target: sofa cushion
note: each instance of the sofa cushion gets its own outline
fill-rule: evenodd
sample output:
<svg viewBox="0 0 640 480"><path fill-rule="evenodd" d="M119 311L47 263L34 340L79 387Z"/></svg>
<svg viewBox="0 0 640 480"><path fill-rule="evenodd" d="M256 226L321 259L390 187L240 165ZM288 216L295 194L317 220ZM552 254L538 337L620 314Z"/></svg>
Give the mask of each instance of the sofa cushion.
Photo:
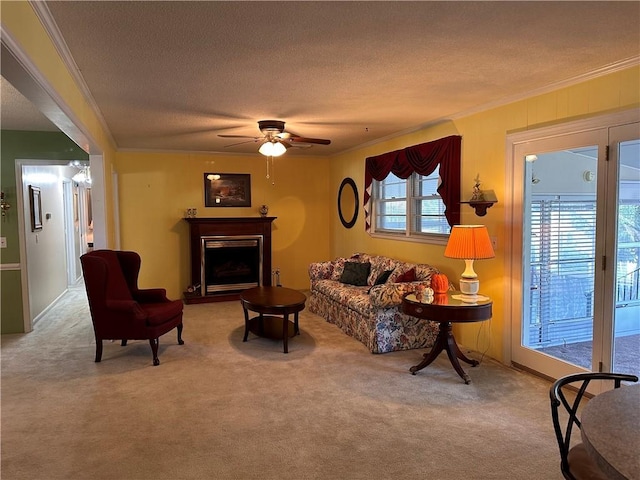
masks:
<svg viewBox="0 0 640 480"><path fill-rule="evenodd" d="M369 288L368 292L369 294L371 290L374 286L379 285L385 284L390 276L393 272L393 270L387 270L381 273L380 273L371 287Z"/></svg>
<svg viewBox="0 0 640 480"><path fill-rule="evenodd" d="M370 300L372 308L387 308L399 306L402 302L404 296L415 291L416 288L416 284L407 282L405 283L389 283L372 287L370 291Z"/></svg>
<svg viewBox="0 0 640 480"><path fill-rule="evenodd" d="M348 260L347 258L343 258L341 257L333 261L333 268L331 273L331 277L330 277L332 280L339 281L341 276L344 269L344 265Z"/></svg>
<svg viewBox="0 0 640 480"><path fill-rule="evenodd" d="M369 315L371 312L371 304L368 292L368 287L356 286L347 284L343 284L333 280L320 280L314 283L314 292L330 299L340 305L364 315Z"/></svg>
<svg viewBox="0 0 640 480"><path fill-rule="evenodd" d="M309 269L309 276L311 280L329 279L332 275L334 266L332 262L316 262L310 264Z"/></svg>
<svg viewBox="0 0 640 480"><path fill-rule="evenodd" d="M140 305L147 316L146 320L148 326L156 326L173 320L182 314L184 305L180 299L168 302L151 304L144 304Z"/></svg>
<svg viewBox="0 0 640 480"><path fill-rule="evenodd" d="M368 285L374 285L379 276L384 272L388 270L394 271L397 266L399 262L391 258L383 256L375 255L377 256L370 256L371 270L368 280Z"/></svg>
<svg viewBox="0 0 640 480"><path fill-rule="evenodd" d="M340 282L342 283L360 286L366 286L368 277L370 272L371 264L368 262L353 262L347 261L344 265L343 271L340 277Z"/></svg>
<svg viewBox="0 0 640 480"><path fill-rule="evenodd" d="M371 304L369 296L367 292L368 287L348 285L342 285L338 290L333 292L332 299L339 301L340 305L366 316L371 315Z"/></svg>

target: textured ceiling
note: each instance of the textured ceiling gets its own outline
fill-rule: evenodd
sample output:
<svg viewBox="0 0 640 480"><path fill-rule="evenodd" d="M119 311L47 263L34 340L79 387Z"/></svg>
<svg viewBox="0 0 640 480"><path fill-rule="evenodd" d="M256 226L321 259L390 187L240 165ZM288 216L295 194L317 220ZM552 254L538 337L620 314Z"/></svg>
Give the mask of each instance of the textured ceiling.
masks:
<svg viewBox="0 0 640 480"><path fill-rule="evenodd" d="M55 131L59 129L49 120L28 100L3 77L0 77L0 90L2 97L2 103L0 111L0 125L3 129L37 131Z"/></svg>
<svg viewBox="0 0 640 480"><path fill-rule="evenodd" d="M218 134L258 136L257 120L284 119L288 130L302 136L332 139L332 145L289 150L290 154L320 155L333 154L466 112L511 99L633 59L640 55L640 2L209 2L165 1L151 2L55 1L46 3L119 149L256 152L256 143L227 147L240 139L219 138Z"/></svg>

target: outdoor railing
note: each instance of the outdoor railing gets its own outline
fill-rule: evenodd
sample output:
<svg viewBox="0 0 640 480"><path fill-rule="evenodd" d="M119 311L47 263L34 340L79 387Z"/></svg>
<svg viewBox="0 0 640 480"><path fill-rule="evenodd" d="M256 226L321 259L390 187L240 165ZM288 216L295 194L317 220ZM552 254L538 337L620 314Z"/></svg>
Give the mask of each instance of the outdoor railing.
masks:
<svg viewBox="0 0 640 480"><path fill-rule="evenodd" d="M617 291L616 304L634 302L640 301L640 268L628 274L618 278L617 283Z"/></svg>

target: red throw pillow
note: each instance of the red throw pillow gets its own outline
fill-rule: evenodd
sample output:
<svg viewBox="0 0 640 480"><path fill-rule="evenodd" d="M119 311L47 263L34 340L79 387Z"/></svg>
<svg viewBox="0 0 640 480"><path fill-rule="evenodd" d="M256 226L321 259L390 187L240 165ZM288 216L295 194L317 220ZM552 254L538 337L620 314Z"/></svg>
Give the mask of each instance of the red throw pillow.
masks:
<svg viewBox="0 0 640 480"><path fill-rule="evenodd" d="M398 276L396 280L395 279L396 283L405 283L412 282L416 280L416 277L415 268L411 268L411 269Z"/></svg>

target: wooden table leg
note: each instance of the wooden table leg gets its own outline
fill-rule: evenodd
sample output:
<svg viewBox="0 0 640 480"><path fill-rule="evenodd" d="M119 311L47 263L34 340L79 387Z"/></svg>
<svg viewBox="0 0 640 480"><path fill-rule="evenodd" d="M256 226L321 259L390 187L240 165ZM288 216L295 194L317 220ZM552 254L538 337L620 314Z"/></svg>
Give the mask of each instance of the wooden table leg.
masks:
<svg viewBox="0 0 640 480"><path fill-rule="evenodd" d="M245 320L245 330L243 340L243 342L247 342L249 331L249 316L248 311L243 304L243 308Z"/></svg>
<svg viewBox="0 0 640 480"><path fill-rule="evenodd" d="M470 384L470 378L462 368L458 360L457 351L462 355L458 347L452 334L448 335L448 343L446 348L447 354L451 364L460 377L464 380L465 384Z"/></svg>
<svg viewBox="0 0 640 480"><path fill-rule="evenodd" d="M289 331L288 326L289 328L289 322L288 318L289 314L284 314L283 317L283 342L284 354L288 353L288 340L289 334L288 336Z"/></svg>
<svg viewBox="0 0 640 480"><path fill-rule="evenodd" d="M424 355L424 358L420 364L410 368L410 372L415 375L416 372L424 368L434 361L443 350L446 351L450 362L457 373L464 380L465 384L469 384L471 379L462 368L458 360L460 359L474 367L479 363L466 357L459 348L453 335L451 322L441 322L438 335L435 343L431 351Z"/></svg>
<svg viewBox="0 0 640 480"><path fill-rule="evenodd" d="M460 349L452 335L451 336L452 341L451 346L452 349L455 353L457 358L469 364L473 367L477 366L480 363L476 360L467 358Z"/></svg>
<svg viewBox="0 0 640 480"><path fill-rule="evenodd" d="M436 340L430 352L424 354L423 360L418 365L410 367L410 371L414 376L416 372L424 368L434 361L438 356L445 348L447 344L446 329L445 324L446 322L440 324L439 328L439 332L437 336Z"/></svg>

